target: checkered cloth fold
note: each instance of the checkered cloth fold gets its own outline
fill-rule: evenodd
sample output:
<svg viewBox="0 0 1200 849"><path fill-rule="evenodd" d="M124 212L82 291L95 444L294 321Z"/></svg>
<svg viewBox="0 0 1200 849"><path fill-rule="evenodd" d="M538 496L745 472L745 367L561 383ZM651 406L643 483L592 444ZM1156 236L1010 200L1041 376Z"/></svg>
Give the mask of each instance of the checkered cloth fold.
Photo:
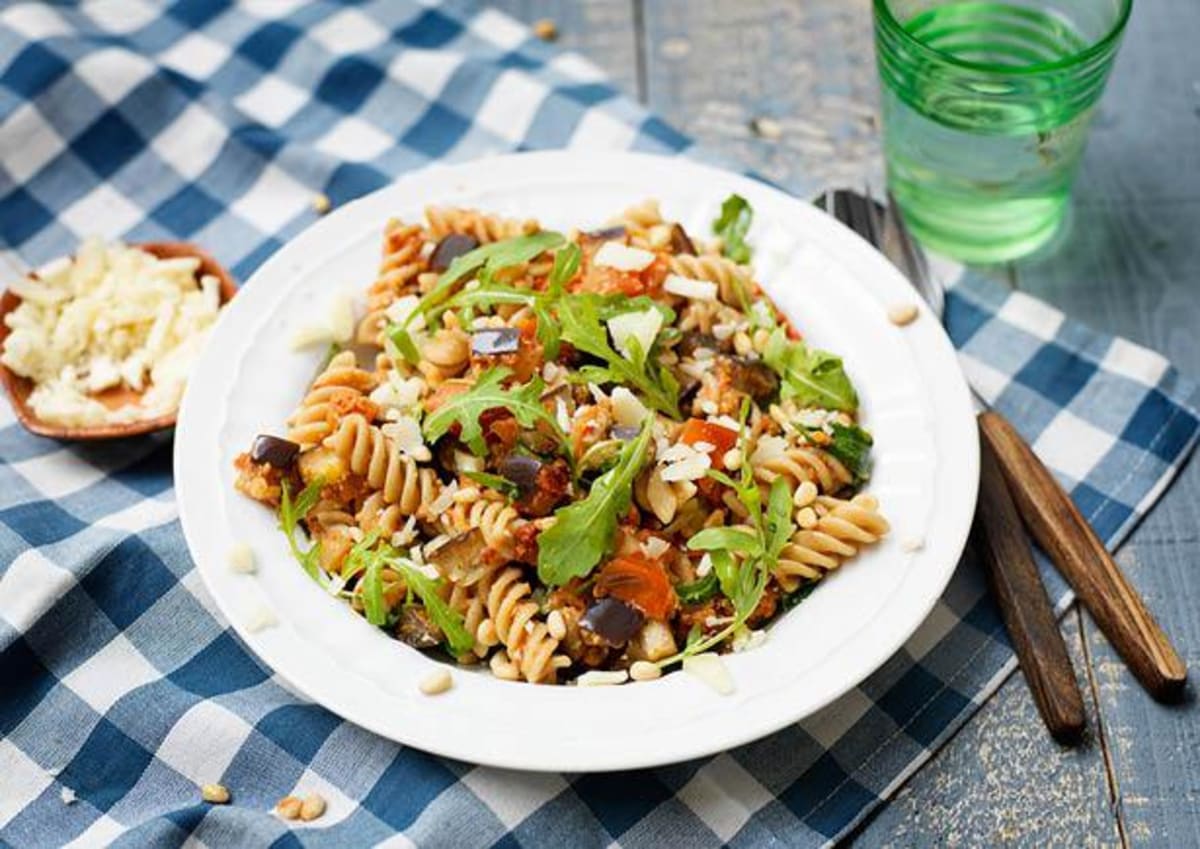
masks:
<svg viewBox="0 0 1200 849"><path fill-rule="evenodd" d="M805 846L829 843L848 832L961 726L1013 668L1012 655L977 568L965 563L920 631L883 668L821 713L764 740L712 758L636 773L595 775L517 774L449 761L379 739L295 695L250 656L214 610L183 546L172 489L170 437L71 447L25 434L5 408L0 422L0 844L159 846L369 845L480 846ZM9 4L0 11L0 239L14 268L59 256L91 232L134 240L187 239L209 246L241 279L315 217L309 202L318 191L340 204L429 162L532 147L627 148L691 154L689 141L615 91L595 68L575 55L555 53L502 14L459 2L434 8L409 0L367 3L181 0L164 9L145 0L68 5ZM1192 392L1159 355L1077 325L1036 300L968 276L950 295L946 321L967 371L1055 469L1101 535L1114 546L1152 506L1196 441L1197 419L1185 404ZM269 814L276 800L292 792L321 792L330 803L324 818L298 827ZM201 803L196 785L211 780L230 787L234 802L218 807ZM1062 582L1048 574L1056 599L1067 602Z"/></svg>

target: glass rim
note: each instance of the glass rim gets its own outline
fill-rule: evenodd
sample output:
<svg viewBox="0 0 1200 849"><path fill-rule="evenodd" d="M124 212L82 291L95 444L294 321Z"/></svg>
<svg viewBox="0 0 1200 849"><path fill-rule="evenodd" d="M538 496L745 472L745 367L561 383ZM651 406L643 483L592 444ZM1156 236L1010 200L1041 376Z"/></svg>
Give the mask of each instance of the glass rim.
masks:
<svg viewBox="0 0 1200 849"><path fill-rule="evenodd" d="M1121 0L1121 9L1109 31L1102 37L1082 50L1062 59L1017 66L988 62L965 60L929 45L915 37L897 20L889 7L888 0L872 0L877 17L909 43L916 46L919 50L937 57L941 61L961 68L992 73L1016 75L1034 74L1064 70L1082 64L1105 51L1120 38L1131 15L1133 0Z"/></svg>

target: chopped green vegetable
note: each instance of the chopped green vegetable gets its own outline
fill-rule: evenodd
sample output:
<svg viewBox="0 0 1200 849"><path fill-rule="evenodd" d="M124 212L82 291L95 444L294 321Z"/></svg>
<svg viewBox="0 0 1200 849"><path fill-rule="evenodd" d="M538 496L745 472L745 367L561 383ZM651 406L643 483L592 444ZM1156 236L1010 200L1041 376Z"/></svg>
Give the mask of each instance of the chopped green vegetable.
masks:
<svg viewBox="0 0 1200 849"><path fill-rule="evenodd" d="M753 210L747 201L739 195L733 194L726 198L722 205L718 218L714 220L712 225L714 233L723 239L723 254L735 262L741 264L749 263L751 256L751 251L745 240L753 218Z"/></svg>
<svg viewBox="0 0 1200 849"><path fill-rule="evenodd" d="M580 267L582 252L578 244L571 242L557 251L553 267L547 282L547 290L553 297L557 297L566 285L575 275Z"/></svg>
<svg viewBox="0 0 1200 849"><path fill-rule="evenodd" d="M852 412L857 409L858 399L854 387L845 373L841 358L827 352L810 348L802 341L789 340L783 328L775 327L763 352L763 360L781 377L781 398L794 400L800 405Z"/></svg>
<svg viewBox="0 0 1200 849"><path fill-rule="evenodd" d="M364 535L362 539L353 545L342 562L341 573L342 577L348 579L366 569L368 559L371 555L371 550L379 540L381 533L377 528Z"/></svg>
<svg viewBox="0 0 1200 849"><path fill-rule="evenodd" d="M484 472L467 471L462 473L471 480L498 491L510 498L516 498L519 494L519 486L508 479L498 475Z"/></svg>
<svg viewBox="0 0 1200 849"><path fill-rule="evenodd" d="M540 397L545 387L541 378L535 377L528 384L505 388L500 384L513 372L505 367L497 367L486 371L468 391L449 398L424 420L424 435L431 444L450 430L456 422L460 427L460 438L478 457L487 453L480 417L489 410L503 408L512 413L522 427L533 427L540 422L545 423L565 446L566 440L555 417L543 407Z"/></svg>
<svg viewBox="0 0 1200 849"><path fill-rule="evenodd" d="M869 475L870 465L870 453L873 443L873 438L867 431L855 425L848 426L832 423L833 440L824 449L839 460L853 476L856 483L864 482Z"/></svg>
<svg viewBox="0 0 1200 849"><path fill-rule="evenodd" d="M719 581L715 572L711 571L709 573L693 582L676 585L674 591L682 604L696 604L706 601L715 595L719 589Z"/></svg>
<svg viewBox="0 0 1200 849"><path fill-rule="evenodd" d="M688 547L694 550L702 550L707 551L724 550L742 553L753 553L761 548L761 542L756 534L740 529L729 527L714 527L701 530L688 540Z"/></svg>
<svg viewBox="0 0 1200 849"><path fill-rule="evenodd" d="M669 368L650 360L648 351L634 345L634 356L628 358L617 352L609 342L609 336L601 317L601 306L607 302L595 295L576 295L562 298L558 304L558 314L562 330L562 338L582 352L602 360L606 364L585 366L578 370L578 380L599 384L613 383L628 386L638 391L650 406L674 419L679 419L678 403L679 385Z"/></svg>
<svg viewBox="0 0 1200 849"><path fill-rule="evenodd" d="M431 621L442 631L451 652L457 656L464 655L474 647L474 639L465 626L462 616L456 611L452 609L439 593L440 582L428 576L415 567L411 562L400 559L391 559L388 564L402 575L408 588L419 597Z"/></svg>
<svg viewBox="0 0 1200 849"><path fill-rule="evenodd" d="M587 497L557 510L554 523L538 536L538 576L545 585L560 586L572 578L586 576L611 549L619 518L628 510L632 494L633 481L645 463L652 431L649 419L643 426L639 435L623 447L615 465L594 482Z"/></svg>
<svg viewBox="0 0 1200 849"><path fill-rule="evenodd" d="M391 324L386 328L385 333L391 340L403 358L411 365L418 364L420 360L420 353L410 333L404 326L397 324Z"/></svg>
<svg viewBox="0 0 1200 849"><path fill-rule="evenodd" d="M314 544L307 551L301 550L295 536L300 524L318 501L324 484L323 479L319 478L309 483L293 500L288 482L285 478L281 483L281 498L279 512L279 526L286 536L291 553L307 574L320 583L321 577L318 566L319 546Z"/></svg>

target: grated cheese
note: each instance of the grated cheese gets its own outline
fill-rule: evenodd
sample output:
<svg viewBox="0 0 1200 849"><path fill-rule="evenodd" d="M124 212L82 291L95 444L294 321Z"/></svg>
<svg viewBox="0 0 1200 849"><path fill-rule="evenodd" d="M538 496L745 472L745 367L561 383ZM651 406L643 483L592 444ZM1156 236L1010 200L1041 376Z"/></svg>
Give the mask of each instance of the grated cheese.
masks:
<svg viewBox="0 0 1200 849"><path fill-rule="evenodd" d="M666 277L663 287L664 291L678 296L701 301L715 301L718 293L718 288L715 283L686 277L675 274L671 274Z"/></svg>
<svg viewBox="0 0 1200 849"><path fill-rule="evenodd" d="M177 409L189 372L220 310L219 279L209 274L196 280L199 258L160 259L140 249L90 238L82 242L75 257L58 260L41 268L36 277L14 282L10 288L23 302L4 319L12 332L5 341L0 360L15 373L33 380L35 387L28 401L35 414L44 421L74 426L130 422L168 414ZM124 385L143 396L138 400L111 410L90 395Z"/></svg>

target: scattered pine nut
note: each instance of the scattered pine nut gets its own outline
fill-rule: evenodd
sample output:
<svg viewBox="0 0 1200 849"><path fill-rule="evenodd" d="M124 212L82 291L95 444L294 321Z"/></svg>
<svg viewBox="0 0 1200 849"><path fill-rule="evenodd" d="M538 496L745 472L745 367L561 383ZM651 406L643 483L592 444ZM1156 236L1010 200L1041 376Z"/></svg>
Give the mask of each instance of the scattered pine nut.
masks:
<svg viewBox="0 0 1200 849"><path fill-rule="evenodd" d="M224 786L219 784L212 783L201 786L201 796L204 801L214 804L227 804L230 800L230 795L229 790Z"/></svg>
<svg viewBox="0 0 1200 849"><path fill-rule="evenodd" d="M750 128L753 133L763 139L774 141L779 140L783 135L783 128L779 121L767 116L753 118L749 123Z"/></svg>
<svg viewBox="0 0 1200 849"><path fill-rule="evenodd" d="M331 209L332 203L329 197L323 193L316 193L311 200L311 205L313 209L317 214L322 215L326 213Z"/></svg>
<svg viewBox="0 0 1200 849"><path fill-rule="evenodd" d="M452 677L450 671L444 668L440 668L431 672L422 678L418 685L421 693L431 696L440 694L445 692L451 688L453 683Z"/></svg>
<svg viewBox="0 0 1200 849"><path fill-rule="evenodd" d="M898 326L904 326L913 322L918 316L918 310L915 304L909 303L895 305L888 309L887 316L890 322Z"/></svg>
<svg viewBox="0 0 1200 849"><path fill-rule="evenodd" d="M552 610L548 615L546 621L548 630L551 636L557 640L561 640L565 638L567 631L565 621L560 611L556 610Z"/></svg>
<svg viewBox="0 0 1200 849"><path fill-rule="evenodd" d="M228 562L231 569L235 572L246 574L253 574L256 570L256 562L254 552L246 542L236 542L230 548L228 554Z"/></svg>
<svg viewBox="0 0 1200 849"><path fill-rule="evenodd" d="M725 468L731 471L736 471L741 468L742 460L742 453L736 448L731 448L722 456L722 461Z"/></svg>
<svg viewBox="0 0 1200 849"><path fill-rule="evenodd" d="M609 671L605 670L591 670L579 676L576 680L576 684L581 687L618 685L625 683L628 679L628 673L624 670Z"/></svg>
<svg viewBox="0 0 1200 849"><path fill-rule="evenodd" d="M315 820L322 816L326 809L326 802L320 794L312 793L305 797L301 805L299 813L300 819L307 822Z"/></svg>
<svg viewBox="0 0 1200 849"><path fill-rule="evenodd" d="M910 537L901 542L901 549L906 553L914 553L923 549L924 547L924 539L919 537Z"/></svg>
<svg viewBox="0 0 1200 849"><path fill-rule="evenodd" d="M297 797L289 795L281 799L277 804L275 809L279 816L287 820L294 820L299 819L302 805L302 800Z"/></svg>
<svg viewBox="0 0 1200 849"><path fill-rule="evenodd" d="M813 529L818 523L818 517L815 511L810 507L803 507L796 514L796 521L799 526L804 529Z"/></svg>
<svg viewBox="0 0 1200 849"><path fill-rule="evenodd" d="M665 39L660 46L660 54L666 58L676 60L684 58L690 54L691 50L691 44L686 38L679 37Z"/></svg>
<svg viewBox="0 0 1200 849"><path fill-rule="evenodd" d="M533 24L533 33L540 39L548 42L556 40L558 36L558 30L554 21L544 17Z"/></svg>
<svg viewBox="0 0 1200 849"><path fill-rule="evenodd" d="M662 673L659 666L648 661L640 660L632 664L629 671L630 678L635 681L647 681L656 679L660 677Z"/></svg>

